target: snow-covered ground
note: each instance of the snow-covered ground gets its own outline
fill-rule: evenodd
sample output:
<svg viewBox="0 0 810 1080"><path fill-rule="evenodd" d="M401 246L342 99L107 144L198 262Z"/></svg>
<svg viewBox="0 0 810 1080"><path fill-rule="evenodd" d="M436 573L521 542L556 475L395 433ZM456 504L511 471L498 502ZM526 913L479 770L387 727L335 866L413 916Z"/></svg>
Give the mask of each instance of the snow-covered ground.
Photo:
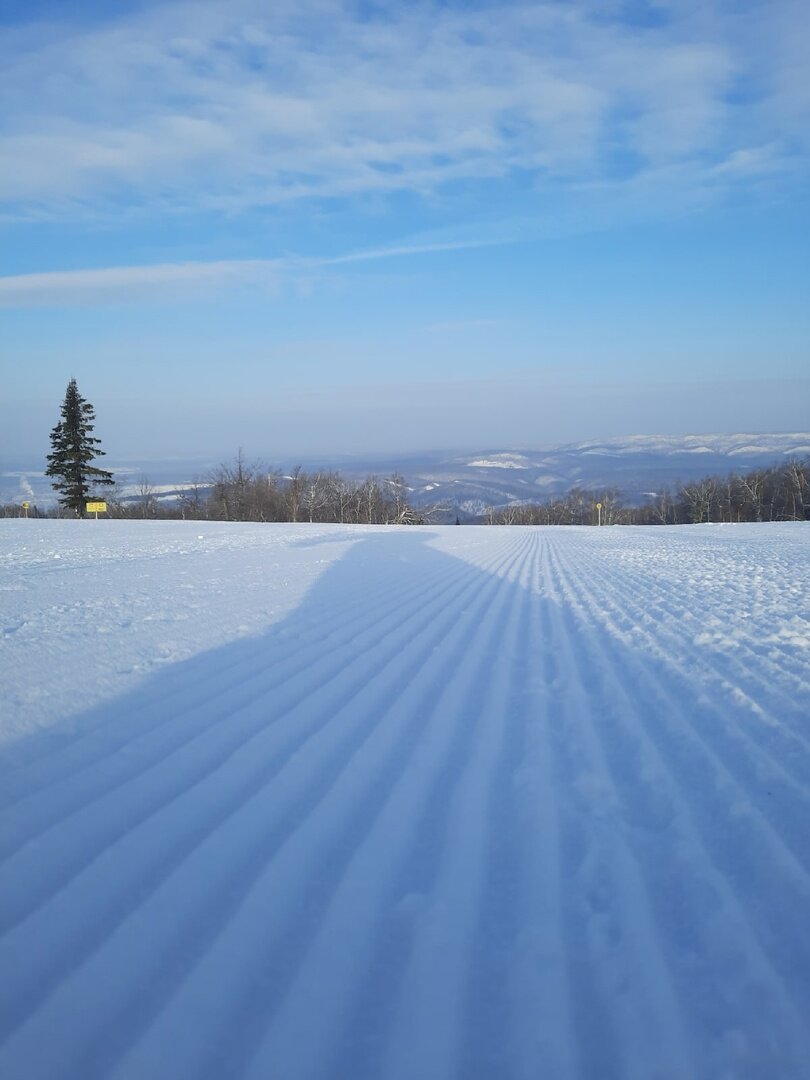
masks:
<svg viewBox="0 0 810 1080"><path fill-rule="evenodd" d="M610 529L414 528L5 520L0 521L0 1077L18 1080L248 1077L257 1080L510 1080L514 1078L796 1078L810 1075L810 529L799 525Z"/></svg>

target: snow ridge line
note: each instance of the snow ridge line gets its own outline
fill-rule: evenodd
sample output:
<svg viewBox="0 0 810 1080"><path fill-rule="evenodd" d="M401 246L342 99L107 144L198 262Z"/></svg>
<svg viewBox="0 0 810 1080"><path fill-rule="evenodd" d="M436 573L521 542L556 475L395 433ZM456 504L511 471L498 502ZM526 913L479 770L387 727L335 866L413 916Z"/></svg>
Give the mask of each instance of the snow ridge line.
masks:
<svg viewBox="0 0 810 1080"><path fill-rule="evenodd" d="M469 682L460 714L465 718L464 740L452 782L442 786L447 796L441 813L440 852L428 884L430 903L422 918L417 918L385 1052L383 1074L391 1080L409 1080L416 1076L431 1080L457 1075L468 1031L465 1022L466 986L485 887L488 819L497 775L496 767L510 719L508 709L510 679L520 658L519 630L531 600L530 584L537 537L519 567L518 585L503 596L503 612L493 609L486 614L497 649L487 647L474 679ZM498 664L498 651L512 662Z"/></svg>
<svg viewBox="0 0 810 1080"><path fill-rule="evenodd" d="M449 621L446 619L436 623L434 632L427 646L429 651L432 641L437 640L441 640L442 633L446 628L445 623ZM251 869L253 862L253 857L251 856L248 860L242 872L243 876L246 872L251 875L256 872L256 868ZM466 591L470 592L474 591L477 582L473 579L468 586ZM283 842L283 834L278 834L277 840L275 842L276 846ZM234 902L230 896L225 896L224 901L229 907L233 901ZM278 819L281 808L276 802L275 807L275 815ZM220 833L223 831L220 823L218 821L215 831ZM97 943L96 948L103 944L103 939ZM248 822L252 820L249 815L245 814ZM271 803L267 809L273 809L273 804ZM265 801L268 797L267 792L265 792ZM175 874L174 877L176 878L182 875ZM465 623L469 621L469 617L465 619ZM243 841L241 846L244 848L245 845ZM252 796L254 803L256 796ZM197 918L197 923L199 923L201 919ZM276 826L276 832L278 833L278 826ZM70 974L66 970L65 975ZM430 619L424 620L429 623ZM494 578L490 580L497 581ZM282 772L281 776L283 777L284 773ZM82 1028L80 1024L78 1028ZM183 954L181 950L181 957ZM422 658L420 655L420 661Z"/></svg>
<svg viewBox="0 0 810 1080"><path fill-rule="evenodd" d="M537 725L541 691L530 675L534 655L538 655L537 626L544 541L535 530L533 550L523 576L519 620L514 636L504 649L506 684L492 699L491 714L501 727L499 752L493 757L489 787L480 804L484 868L474 929L471 933L468 964L470 973L462 997L463 1014L456 1075L517 1075L521 1067L529 1073L531 1060L542 1071L535 1049L548 1025L549 1016L540 987L529 978L532 965L525 962L532 947L527 929L536 913L537 896L527 896L529 875L543 858L544 822L530 800L525 800L523 782L540 764L532 755L534 729ZM546 1046L543 1067L552 1075L563 1075L558 1053ZM566 1031L564 1022L551 1036L553 1041ZM527 814L531 815L531 828L527 830Z"/></svg>
<svg viewBox="0 0 810 1080"><path fill-rule="evenodd" d="M481 709L480 687L492 662L499 631L510 616L515 586L511 572L480 616L475 637L466 644L453 680L432 708L433 716L407 773L403 771L363 843L358 846L292 982L263 1040L249 1057L247 1076L267 1076L274 1060L295 1058L296 1077L331 1075L339 1067L324 1054L328 1046L346 1046L346 1031L362 1032L369 1020L358 1007L375 985L378 999L382 996L374 975L392 968L379 962L375 942L388 939L385 924L404 931L412 920L391 914L405 891L423 882L421 906L432 903L429 881L436 868L447 826L449 804L474 748L476 715ZM343 996L354 998L355 1023L348 1021L328 1003ZM361 1041L353 1070L366 1068L368 1075L377 1075L378 1069L364 1060ZM387 976L387 1000L394 1007L400 993ZM339 925L351 929L336 947L334 931ZM244 1031L239 1034L238 1060L242 1061L246 1045ZM468 654L474 651L479 658L477 666ZM380 1032L386 1031L385 1017L381 1017ZM267 1028L267 1015L259 1030ZM519 574L523 558L514 571ZM323 975L328 957L328 975ZM466 675L475 671L474 681Z"/></svg>
<svg viewBox="0 0 810 1080"><path fill-rule="evenodd" d="M133 725L141 719L141 713L153 713L155 703L147 690L136 686L128 696L130 703L137 702L138 708L130 708L126 719L120 722L121 740L108 746L103 741L109 738L112 724L108 708L103 704L92 711L101 717L91 727L85 726L64 744L64 739L44 739L41 751L32 750L29 759L21 761L17 746L12 746L7 753L12 771L22 777L21 787L29 783L28 774L45 758L58 768L76 752L86 756L86 744L95 744L101 753L112 753L164 723L165 706L176 699L188 706L228 695L241 681L240 671L242 663L249 670L257 658L265 656L269 640L279 648L276 657L280 662L296 657L301 650L301 640L286 638L285 619L279 624L272 624L264 635L236 640L240 650L240 663L236 668L228 658L228 645L212 650L207 659L205 670L190 686L185 668L188 661L159 669L155 674L160 677L162 689L159 717L150 729L131 731ZM318 643L327 639L336 627L341 629L364 623L364 615L353 604L345 612L328 607L326 616L314 629L308 628L306 643L313 654L317 653ZM385 583L385 591L380 588L372 602L376 608L384 608L397 593L397 586L394 581ZM49 783L57 776L47 774L45 778ZM423 592L429 595L429 582Z"/></svg>
<svg viewBox="0 0 810 1080"><path fill-rule="evenodd" d="M733 728L726 719L723 723L727 735L744 739L756 759L768 759L770 769L781 773L785 782L797 784L804 790L810 778L810 741L790 723L794 716L796 725L801 723L801 703L803 695L810 693L810 686L807 682L790 694L769 691L763 679L753 680L746 674L746 664L732 657L708 656L692 642L656 623L656 630L660 640L656 641L648 629L643 610L637 602L618 600L606 576L601 583L605 585L604 600L611 605L615 618L625 626L630 626L634 645L641 643L650 656L654 657L677 678L682 669L704 675L702 696L717 717L721 719L723 711L716 705L709 692L719 688L719 695L736 713ZM770 679L775 683L787 673L781 669L771 672Z"/></svg>
<svg viewBox="0 0 810 1080"><path fill-rule="evenodd" d="M691 635L673 633L664 619L657 619L656 628L667 644L688 655L691 664L715 678L720 686L727 688L733 683L738 697L743 687L748 687L748 696L754 709L762 713L772 712L777 705L781 714L790 717L796 714L797 694L802 695L810 692L806 665L784 651L780 651L780 665L768 659L742 638L735 639L735 653L707 651L696 646ZM672 615L677 626L687 623L698 629L704 629L689 607L677 601L676 595L657 584L657 579L648 563L645 575L622 567L622 576L632 587L622 591L621 604L617 605L619 626L644 626L651 622L647 612L654 609L649 597L654 596L661 609ZM586 564L600 576L604 588L615 596L615 581L608 572L605 560ZM585 568L587 553L585 544L576 548L572 545L569 562L581 569ZM648 636L646 644L651 652L668 657L670 652ZM792 735L808 750L810 743L800 730L791 729ZM793 691L783 690L781 684L786 681L792 683ZM647 598L646 608L642 608L638 600L639 595Z"/></svg>
<svg viewBox="0 0 810 1080"><path fill-rule="evenodd" d="M223 671L240 672L220 692L178 695L180 710L173 709L175 697L164 693L162 676L159 695L152 689L149 703L155 722L149 729L137 733L120 744L97 746L83 734L76 739L80 751L90 751L88 761L73 762L75 767L59 779L67 788L66 801L58 804L54 796L59 789L55 775L33 789L29 780L27 790L8 804L17 808L26 800L42 818L42 827L47 828L49 812L53 820L62 821L71 808L70 786L81 778L80 791L86 803L88 786L87 771L112 761L115 767L95 777L98 795L115 790L120 781L114 770L119 761L124 779L132 771L133 749L145 756L144 768L188 746L190 730L196 738L228 717L228 723L238 710L298 676L308 682L309 673L324 655L323 644L329 642L331 654L336 651L335 630L330 626L303 650L299 644L280 657L270 652L275 638L248 647L246 659L233 663L227 665L205 664L222 675ZM406 611L392 609L391 600L399 595L397 589L386 590L384 602L370 604L341 628L339 618L334 621L340 632L339 644L349 658L359 650L370 633L371 617L383 612L385 624L397 628L398 622L410 612L424 610L424 600L437 601L466 577L462 567L450 575L443 569L430 577L424 587L410 593ZM14 850L13 840L7 837L0 850L7 854ZM44 802L40 795L45 789L50 798ZM166 725L166 715L172 715L172 724ZM334 662L337 667L343 662L338 656ZM108 711L116 708L114 701Z"/></svg>
<svg viewBox="0 0 810 1080"><path fill-rule="evenodd" d="M134 688L132 696L139 706L128 710L126 718L120 722L122 736L113 742L111 735L110 708L103 705L93 710L102 716L91 728L81 730L65 746L61 740L54 746L45 745L43 751L20 763L16 746L7 755L12 761L4 781L5 793L0 792L0 806L14 806L17 797L26 797L31 791L32 776L44 765L52 766L40 779L41 786L50 788L55 781L77 773L71 766L73 755L79 754L80 769L95 761L116 754L123 748L163 727L168 709L176 700L184 710L190 711L200 705L231 697L245 682L243 672L254 670L257 658L263 660L271 643L279 649L274 655L274 664L280 666L289 661L298 661L298 670L305 670L320 653L320 647L337 630L344 633L356 627L365 628L368 612L389 611L399 588L395 578L377 591L370 604L359 609L352 603L344 611L335 606L308 636L303 655L301 640L286 640L285 622L271 626L267 634L238 642L241 660L235 665L229 658L229 646L216 650L208 657L204 671L190 687L184 664L172 665L160 671L161 697L157 703L151 698L148 683L145 689ZM418 592L423 598L432 595L438 581L443 580L441 570L419 584ZM148 728L132 728L150 718L154 721ZM97 751L96 757L88 753L88 745Z"/></svg>
<svg viewBox="0 0 810 1080"><path fill-rule="evenodd" d="M725 563L718 569L717 558L707 560L718 548L707 541L702 553L711 568L710 578L716 593L718 577L722 581L725 616L730 617L739 610L745 612L754 609L759 601L777 593L777 582L788 581L793 577L801 581L801 568L810 569L806 544L800 550L805 557L790 565L783 561L770 559L771 565L768 579L763 578L762 557L753 558L747 546L733 548L733 559L727 547L723 548ZM667 553L674 543L669 536L652 551L659 559L651 565L649 561L645 564L645 574L621 562L622 574L633 584L638 584L642 592L653 596L662 609L700 630L706 628L678 594L663 587L666 579L662 571L668 571L671 577L670 560L660 560L661 551ZM735 673L764 681L759 670L767 658L762 651L756 651L745 637L735 639L735 654L717 654L715 659L724 659L735 666ZM807 689L807 668L804 659L784 650L769 647L768 653L779 652L780 665L768 661L765 666L776 670L798 690ZM744 590L744 601L741 605L727 604L729 571L733 579L733 588L738 593L742 592L739 582L741 564L748 568L748 579L752 584ZM803 597L797 585L790 589L795 598L793 604L810 601L810 592L805 585ZM699 575L699 553L692 551L691 559L695 567L691 581ZM779 685L764 683L764 689L780 691ZM695 644L690 636L684 644ZM739 660L736 653L745 658L745 663ZM584 556L584 545L578 550ZM603 562L602 573L608 568ZM726 569L721 577L720 569ZM658 572L650 572L654 567Z"/></svg>
<svg viewBox="0 0 810 1080"><path fill-rule="evenodd" d="M557 676L556 646L552 632L548 538L544 536L534 570L531 611L526 636L526 672L519 685L519 696L512 706L521 718L522 744L515 747L510 786L512 826L507 832L520 838L513 855L516 899L511 949L506 950L506 1007L508 1023L501 1045L511 1049L511 1066L504 1072L517 1078L574 1077L572 999L568 968L563 948L563 912L568 899L563 886L561 844L561 814L564 795L555 783L555 772L559 765L559 748L555 746L554 726L559 717L552 715ZM485 1045L469 1058L469 1072L473 1074L475 1061L484 1057ZM498 898L493 896L491 921L498 916ZM493 1074L502 1071L495 1060L490 1070ZM502 843L493 831L493 845Z"/></svg>
<svg viewBox="0 0 810 1080"><path fill-rule="evenodd" d="M562 946L559 793L553 783L549 725L554 653L549 630L547 579L548 543L541 531L535 530L536 542L523 610L508 679L509 692L504 697L505 723L500 756L494 764L486 811L486 870L469 964L475 976L469 979L464 1004L464 1033L457 1076L573 1077L570 995Z"/></svg>
<svg viewBox="0 0 810 1080"><path fill-rule="evenodd" d="M155 867L156 858L173 838L171 831L166 836L165 821L157 812L171 805L174 815L183 815L182 797L198 786L199 780L178 775L170 762L160 766L172 784L169 800L153 805L159 793L154 791L154 778L140 774L134 778L148 785L145 794L135 792L124 809L135 811L135 819L128 822L115 815L121 791L111 793L106 813L92 807L85 816L89 820L77 823L70 818L53 832L50 854L43 850L42 841L27 850L29 866L27 876L32 884L26 889L25 861L19 857L8 861L8 879L19 911L24 912L28 923L42 905L46 904L78 875L89 870L102 880L109 871L105 862L98 862L111 845L120 852L125 849L122 843L136 828L145 827L149 836L142 844L148 852L148 862L158 876L169 871L176 853L169 852ZM267 749L261 755L248 743L257 736L273 748L278 738L276 731L266 729L266 717L260 709L257 715L251 714L252 732L245 733L237 749L247 761L213 758L213 767L200 779L207 780L212 770L215 776L225 765L235 778L231 785L232 795L225 789L226 805L241 806L255 786L267 783L288 758L294 747L301 747L311 734L312 719L293 712L285 718L292 737L267 758ZM381 670L398 656L401 644L415 630L420 631L429 626L442 607L443 595L437 592L433 605L426 609L410 603L405 610L410 613L394 619L394 640L388 644L380 659ZM362 690L367 681L368 656L353 666L360 669L348 680L343 668L345 686L340 686L338 696L318 702L323 725L334 710ZM111 839L89 852L80 852L78 865L65 867L65 861L71 853L65 842L65 828L75 828L79 840L100 830ZM134 875L139 882L141 891L148 889L151 876L145 879L141 861L129 857L113 876L117 892L126 900L129 879ZM199 843L199 828L191 827L189 840L179 839L181 845ZM323 683L314 688L310 687L298 702L299 707L314 693L323 694ZM99 921L93 920L83 933L94 939L100 931ZM9 913L7 896L4 906L7 933L12 926L14 907ZM375 646L378 650L387 637L375 634ZM21 988L18 984L15 993L16 1003L21 1002ZM34 900L30 891L32 887L39 890L39 900ZM81 935L74 931L72 938L75 947ZM469 581L456 590L470 591ZM59 950L55 948L49 958L53 963ZM304 729L299 725L302 718L305 722ZM0 1010L7 1018L9 1010ZM409 623L417 619L415 628Z"/></svg>
<svg viewBox="0 0 810 1080"><path fill-rule="evenodd" d="M334 1030L335 1053L320 1060L309 1053L302 1076L382 1075L387 1043L402 994L402 979L418 928L447 909L434 898L442 851L448 848L448 822L474 748L469 743L480 740L489 722L475 687L486 681L497 649L487 645L472 688L465 691L470 704L457 703L453 709L461 716L470 715L470 724L455 720L454 732L441 735L453 740L442 761L431 761L430 742L424 748L419 776L429 772L432 777L419 803L403 781L375 827L381 846L386 831L397 832L396 822L406 816L410 824L407 847L397 853L398 863L388 871L375 903L377 908L369 917L368 945L360 947L354 965L364 972L342 1025L343 1038ZM496 617L512 619L511 608L519 603L525 611L528 594L526 590L527 566L535 561L536 540L532 540L532 549L517 568L518 590L498 601L506 606ZM261 1075L262 1062L269 1069L273 1046L282 1047L289 1041L284 1033L289 1007L276 1021L263 1053L254 1064L252 1074ZM298 1011L303 1015L306 990L317 982L318 958L326 949L326 939L320 954L313 951L298 985ZM459 1047L456 1052L461 1058L467 1041L466 1022L461 1013L466 995L458 994L459 1036L448 1031L448 1039ZM363 873L371 874L376 856L374 846L369 845L358 854L354 875L360 882ZM436 705L433 725L438 725L449 709L440 702ZM377 1036L371 1041L364 1035L370 1028ZM496 616L494 605L485 617L490 620ZM457 700L464 687L460 685L453 695ZM398 973L392 985L391 972Z"/></svg>
<svg viewBox="0 0 810 1080"><path fill-rule="evenodd" d="M642 673L651 696L661 700L660 708L672 712L672 701L690 702L690 710L681 705L681 709L697 739L719 768L745 791L745 801L750 801L775 831L778 846L784 845L801 867L805 875L810 875L810 839L804 826L808 805L808 784L804 777L798 779L784 766L785 757L775 759L773 750L765 747L744 728L731 722L702 688L697 696L693 689L695 680L684 673L693 671L691 655L684 669L683 652L674 641L663 659L659 650L646 647L649 632L640 628L638 636L646 642L644 651L633 650L633 662ZM591 575L591 584L597 584L585 597L579 585L571 586L583 618L591 623L597 635L610 644L615 637L609 629L623 612L609 585L605 585L598 572ZM662 694L662 674L674 684L675 693ZM573 582L581 582L581 571L575 564L570 576ZM600 617L593 615L597 608L593 601L598 597ZM634 697L632 685L627 685L628 696ZM696 714L702 719L699 727L694 721ZM621 673L622 665L615 665L614 670Z"/></svg>
<svg viewBox="0 0 810 1080"><path fill-rule="evenodd" d="M602 697L594 692L592 666L584 664L583 627L576 623L567 601L572 587L561 565L557 544L549 539L549 612L557 666L555 749L557 790L571 793L570 803L563 807L562 883L565 939L580 1074L641 1080L654 1073L671 1078L698 1075L687 1049L682 1010L662 952L662 940L642 868L620 825L623 789L627 781L613 772L604 750Z"/></svg>
<svg viewBox="0 0 810 1080"><path fill-rule="evenodd" d="M740 1001L729 1011L729 994L732 1000L757 988L757 1017L767 1035L759 1042L756 1031L748 1032L735 1069L755 1075L790 1074L791 1063L800 1060L808 1039L800 1017L805 966L792 954L779 957L779 942L762 922L766 912L771 923L777 910L781 936L792 925L787 937L797 948L804 939L805 882L792 857L773 859L769 841L782 850L780 836L772 830L759 838L749 819L736 817L727 797L735 783L710 772L696 784L695 769L726 771L713 752L701 744L688 709L655 694L655 685L635 651L616 659L615 637L592 627L589 634L578 633L589 662L581 671L598 673L594 687L606 704L603 749L615 774L626 838L648 882L659 918L660 943L673 959L669 968L679 984L677 999L690 1020L692 1045L701 1045L702 1068L687 1075L716 1076L734 1024L728 1015L739 1015ZM697 1011L694 996L695 970L685 976L675 959L683 960L676 936L684 930L673 919L673 890L688 913L689 933L703 938L700 955L704 970L697 976L703 994ZM571 604L565 615L595 621L586 611L593 602L575 575L565 581ZM673 866L661 865L660 853L644 840L652 835L667 836ZM638 707L640 690L655 702L656 719ZM737 836L721 832L725 821L737 826ZM783 890L799 886L799 894L783 900ZM694 752L682 760L686 735ZM760 839L755 858L748 851L752 839ZM717 938L724 941L725 952L718 951ZM702 890L705 907L697 906ZM683 878L692 886L683 890Z"/></svg>
<svg viewBox="0 0 810 1080"><path fill-rule="evenodd" d="M480 575L474 567L469 569L475 602L449 611L450 629L440 635L441 645L426 644L422 664L372 733L371 745L347 758L341 775L304 822L252 877L249 888L240 889L244 897L195 963L194 975L175 987L162 1012L122 1064L121 1076L141 1076L164 1054L166 1031L172 1028L174 1013L193 1008L195 1015L206 1015L212 1036L207 1046L185 1047L178 1067L181 1074L217 1076L217 1061L225 1061L239 1074L246 1053L279 1006L341 880L352 855L378 817L378 808L386 803L393 788L414 771L411 761L431 732L432 708L448 676L468 653L470 637L475 636L492 596L503 588L503 577L489 576L480 592ZM244 934L244 921L261 920L253 935ZM246 943L251 939L265 943L262 956ZM224 1010L216 983L225 978ZM332 1002L333 1009L344 997L345 989ZM272 981L263 978L264 971L272 971ZM356 785L355 773L364 784Z"/></svg>
<svg viewBox="0 0 810 1080"><path fill-rule="evenodd" d="M290 672L273 664L267 669L261 668L246 682L239 697L220 695L207 701L205 709L195 712L190 704L179 713L165 712L172 717L171 729L180 728L180 737L174 736L168 746L162 738L166 721L156 726L159 738L157 745L139 736L139 758L132 754L132 739L127 755L112 751L64 780L62 784L47 786L48 798L43 801L41 790L36 790L15 805L16 831L11 818L4 830L2 849L4 858L14 855L26 844L46 833L55 822L61 831L74 815L89 808L100 799L109 798L115 805L119 800L122 786L148 778L152 770L166 771L175 757L186 757L191 745L199 749L210 743L209 758L212 767L218 765L231 748L240 749L247 735L240 725L249 722L253 731L261 731L272 717L284 714L284 695L274 697L271 715L256 716L256 703L269 694L289 685L289 706L299 705L308 697L318 694L331 678L342 676L369 634L366 627L331 649L331 665L324 671L321 652L320 661L321 683L311 685L309 672L318 659L310 655ZM389 611L386 618L376 625L373 643L385 640L391 632L401 638L401 617ZM116 835L113 822L105 819L98 824ZM423 611L415 597L410 614ZM100 765L109 765L108 769L99 772ZM433 594L441 598L444 588Z"/></svg>

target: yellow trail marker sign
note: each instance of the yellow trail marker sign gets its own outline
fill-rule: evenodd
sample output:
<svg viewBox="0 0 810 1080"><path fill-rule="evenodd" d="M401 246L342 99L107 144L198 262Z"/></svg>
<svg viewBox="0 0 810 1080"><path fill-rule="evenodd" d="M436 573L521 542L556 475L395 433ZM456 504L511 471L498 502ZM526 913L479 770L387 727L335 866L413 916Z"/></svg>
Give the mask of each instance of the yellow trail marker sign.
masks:
<svg viewBox="0 0 810 1080"><path fill-rule="evenodd" d="M86 510L89 514L95 512L96 516L100 512L106 512L107 506L105 501L88 501L86 504Z"/></svg>

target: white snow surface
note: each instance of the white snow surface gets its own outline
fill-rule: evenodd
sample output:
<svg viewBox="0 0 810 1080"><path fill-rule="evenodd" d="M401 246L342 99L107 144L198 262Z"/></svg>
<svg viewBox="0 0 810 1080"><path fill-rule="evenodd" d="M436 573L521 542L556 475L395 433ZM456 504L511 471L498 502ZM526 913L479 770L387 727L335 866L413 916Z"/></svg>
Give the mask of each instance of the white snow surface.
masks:
<svg viewBox="0 0 810 1080"><path fill-rule="evenodd" d="M531 1078L807 1078L810 1044L810 527L801 524L664 528L350 527L193 523L2 520L0 524L0 1077L40 1080L245 1077L254 1080L527 1080Z"/></svg>
<svg viewBox="0 0 810 1080"><path fill-rule="evenodd" d="M469 467L490 468L519 469L527 469L530 463L524 455L506 452L503 452L470 461L467 463Z"/></svg>

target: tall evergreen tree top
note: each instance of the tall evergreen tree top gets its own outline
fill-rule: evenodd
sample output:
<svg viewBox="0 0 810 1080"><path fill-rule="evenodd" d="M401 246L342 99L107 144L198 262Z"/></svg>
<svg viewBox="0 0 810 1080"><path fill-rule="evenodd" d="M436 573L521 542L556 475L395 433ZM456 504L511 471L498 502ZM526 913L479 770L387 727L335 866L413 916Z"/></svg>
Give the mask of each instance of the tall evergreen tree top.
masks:
<svg viewBox="0 0 810 1080"><path fill-rule="evenodd" d="M111 472L90 465L92 459L105 454L100 448L100 440L91 434L94 429L95 413L92 405L79 393L76 381L73 377L68 384L61 410L61 419L51 432L51 453L47 455L48 466L45 474L54 478L53 486L60 494L61 505L83 515L86 501L90 496L90 485L109 485L114 483Z"/></svg>

